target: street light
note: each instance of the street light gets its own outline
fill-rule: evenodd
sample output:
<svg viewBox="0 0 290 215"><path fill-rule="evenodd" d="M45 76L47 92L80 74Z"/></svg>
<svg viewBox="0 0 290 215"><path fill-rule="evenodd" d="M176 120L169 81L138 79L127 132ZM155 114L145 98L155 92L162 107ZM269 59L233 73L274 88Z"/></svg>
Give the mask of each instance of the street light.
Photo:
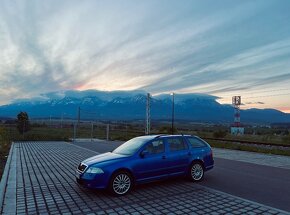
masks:
<svg viewBox="0 0 290 215"><path fill-rule="evenodd" d="M172 136L174 133L174 93L171 93L172 97L172 127L171 125L172 131Z"/></svg>
<svg viewBox="0 0 290 215"><path fill-rule="evenodd" d="M64 114L67 114L63 112L61 114L61 128L63 128L63 122Z"/></svg>

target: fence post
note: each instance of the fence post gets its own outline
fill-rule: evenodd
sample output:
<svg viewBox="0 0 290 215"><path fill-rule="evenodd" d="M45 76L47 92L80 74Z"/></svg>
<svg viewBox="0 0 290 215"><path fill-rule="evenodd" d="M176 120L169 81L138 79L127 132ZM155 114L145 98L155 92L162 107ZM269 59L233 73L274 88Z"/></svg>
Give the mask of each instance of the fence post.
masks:
<svg viewBox="0 0 290 215"><path fill-rule="evenodd" d="M125 132L126 136L125 136L127 140L128 136L128 127L126 122L126 134Z"/></svg>
<svg viewBox="0 0 290 215"><path fill-rule="evenodd" d="M91 124L91 143L93 140L93 126L94 126L92 121Z"/></svg>
<svg viewBox="0 0 290 215"><path fill-rule="evenodd" d="M106 139L108 142L109 138L109 133L110 127L109 129L109 124L107 124L106 135Z"/></svg>
<svg viewBox="0 0 290 215"><path fill-rule="evenodd" d="M25 121L23 121L22 134L23 141L24 141L24 137L25 125Z"/></svg>
<svg viewBox="0 0 290 215"><path fill-rule="evenodd" d="M76 125L78 124L74 123L74 132L73 137L74 135L73 140L74 144L76 140Z"/></svg>

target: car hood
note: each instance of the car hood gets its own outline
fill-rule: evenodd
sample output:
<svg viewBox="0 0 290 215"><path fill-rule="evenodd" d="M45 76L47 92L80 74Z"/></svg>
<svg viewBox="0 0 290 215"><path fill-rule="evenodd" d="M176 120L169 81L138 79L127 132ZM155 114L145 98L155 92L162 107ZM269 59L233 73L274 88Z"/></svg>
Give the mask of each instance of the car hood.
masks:
<svg viewBox="0 0 290 215"><path fill-rule="evenodd" d="M109 161L115 160L127 157L127 155L116 154L114 153L108 152L106 153L100 154L89 158L83 161L82 163L84 163L90 166L91 165L98 163Z"/></svg>

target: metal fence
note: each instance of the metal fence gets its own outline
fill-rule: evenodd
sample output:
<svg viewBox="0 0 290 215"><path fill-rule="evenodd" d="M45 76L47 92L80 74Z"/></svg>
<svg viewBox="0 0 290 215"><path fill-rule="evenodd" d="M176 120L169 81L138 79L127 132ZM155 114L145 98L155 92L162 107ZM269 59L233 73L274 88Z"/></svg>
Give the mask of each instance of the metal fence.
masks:
<svg viewBox="0 0 290 215"><path fill-rule="evenodd" d="M80 139L95 140L93 139L122 140L127 140L133 137L143 135L145 134L145 128L144 123L140 122L123 122L101 121L84 121L56 119L46 119L42 120L38 119L36 120L29 120L30 127L29 131L23 133L17 129L17 124L12 122L8 123L0 124L0 127L5 130L6 135L8 136L11 141L24 140L65 140L74 141Z"/></svg>

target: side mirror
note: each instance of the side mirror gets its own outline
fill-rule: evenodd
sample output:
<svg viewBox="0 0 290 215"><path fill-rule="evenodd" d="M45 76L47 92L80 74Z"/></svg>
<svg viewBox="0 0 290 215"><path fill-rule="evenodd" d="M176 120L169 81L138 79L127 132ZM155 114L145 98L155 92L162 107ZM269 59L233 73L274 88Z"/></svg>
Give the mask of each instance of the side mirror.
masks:
<svg viewBox="0 0 290 215"><path fill-rule="evenodd" d="M147 150L143 150L140 154L141 159L142 158L146 157L147 154L148 156L149 152Z"/></svg>

